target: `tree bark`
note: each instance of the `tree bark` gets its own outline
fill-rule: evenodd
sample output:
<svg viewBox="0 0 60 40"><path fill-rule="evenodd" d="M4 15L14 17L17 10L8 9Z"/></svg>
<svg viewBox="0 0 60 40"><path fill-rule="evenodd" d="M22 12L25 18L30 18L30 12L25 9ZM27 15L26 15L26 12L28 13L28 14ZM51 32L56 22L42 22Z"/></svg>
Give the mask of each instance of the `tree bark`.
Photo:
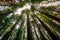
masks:
<svg viewBox="0 0 60 40"><path fill-rule="evenodd" d="M11 12L5 12L4 14L0 14L0 21L1 23L4 18L6 16L12 13L14 11L9 11Z"/></svg>
<svg viewBox="0 0 60 40"><path fill-rule="evenodd" d="M47 31L53 40L60 40L60 36L57 34L53 33L49 27L43 22L42 22L38 16L34 14L37 19L39 20L42 25Z"/></svg>
<svg viewBox="0 0 60 40"><path fill-rule="evenodd" d="M9 37L15 28L15 27L18 23L20 19L22 16L22 14L17 20L16 22L10 30L10 31L5 34L2 38L1 40L8 40Z"/></svg>
<svg viewBox="0 0 60 40"><path fill-rule="evenodd" d="M38 40L40 40L37 34L34 23L33 25L34 27L34 31Z"/></svg>
<svg viewBox="0 0 60 40"><path fill-rule="evenodd" d="M41 29L40 26L39 24L38 26L36 19L32 17L32 19L34 19L32 23L34 25L37 27L40 35L40 39L38 40L47 40L46 37L45 37L40 29ZM35 17L34 14L33 16Z"/></svg>
<svg viewBox="0 0 60 40"><path fill-rule="evenodd" d="M18 22L19 21L17 21L10 30L10 31L5 34L1 40L8 40L8 39L15 27Z"/></svg>
<svg viewBox="0 0 60 40"><path fill-rule="evenodd" d="M31 26L29 16L27 13L27 40L34 40L33 38L32 29L31 31Z"/></svg>
<svg viewBox="0 0 60 40"><path fill-rule="evenodd" d="M55 20L60 23L60 19L56 17L51 15L46 12L41 11L37 10L39 12Z"/></svg>
<svg viewBox="0 0 60 40"><path fill-rule="evenodd" d="M20 32L23 27L24 23L24 21L22 21L17 33L17 35L15 39L15 40L19 40Z"/></svg>

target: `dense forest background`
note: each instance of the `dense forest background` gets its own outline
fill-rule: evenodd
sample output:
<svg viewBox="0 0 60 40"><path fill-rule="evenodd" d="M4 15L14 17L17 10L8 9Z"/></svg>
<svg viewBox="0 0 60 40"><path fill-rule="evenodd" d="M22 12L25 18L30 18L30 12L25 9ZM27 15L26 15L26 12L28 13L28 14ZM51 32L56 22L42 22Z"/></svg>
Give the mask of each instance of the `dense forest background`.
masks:
<svg viewBox="0 0 60 40"><path fill-rule="evenodd" d="M0 0L0 40L60 40L60 0Z"/></svg>

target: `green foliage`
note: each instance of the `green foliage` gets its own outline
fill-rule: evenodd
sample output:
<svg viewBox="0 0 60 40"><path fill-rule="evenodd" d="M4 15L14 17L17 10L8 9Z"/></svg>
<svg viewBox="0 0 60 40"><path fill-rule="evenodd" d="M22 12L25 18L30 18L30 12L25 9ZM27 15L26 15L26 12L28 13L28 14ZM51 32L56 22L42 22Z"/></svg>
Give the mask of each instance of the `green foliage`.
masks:
<svg viewBox="0 0 60 40"><path fill-rule="evenodd" d="M34 4L39 3L47 0L24 0L22 1L22 0L20 0L18 4L12 4L12 6L10 6L11 8L9 8L3 11L0 11L0 17L1 19L0 19L1 22L0 22L0 37L2 37L1 39L4 37L4 38L8 38L3 40L27 40L28 38L30 38L29 40L32 39L28 36L28 34L33 34L31 36L34 36L35 39L35 35L37 40L37 35L38 35L39 38L39 40L53 40L52 35L53 34L54 39L56 40L55 38L58 37L57 40L59 39L60 40L59 38L60 38L60 33L59 32L60 32L60 21L57 21L57 23L56 22L53 22L54 20L53 18L49 17L48 16L51 15L57 18L60 19L60 14L59 14L60 12L58 12L56 11L57 7L54 7L54 6L49 6L49 7L42 7L40 8L40 11L44 11L41 13L37 9L38 13L35 14L36 8L34 7ZM21 12L21 14L16 14L14 13L17 10L17 8L19 9L19 8L23 8L23 7L26 3L31 3L32 5L31 5L31 10L26 9ZM32 31L35 31L34 29L33 29L34 27L37 27L35 28L37 32L36 31L37 35L36 34L34 34L34 32L32 32ZM32 26L30 26L30 27L33 27L31 29L29 29L29 25L32 25ZM47 14L46 15L42 13L47 12ZM19 28L17 28L17 25L19 25ZM30 33L28 33L28 29ZM12 15L9 14L13 13ZM46 15L49 14L47 17ZM41 21L37 20L40 19ZM27 24L27 23L29 23ZM44 24L46 24L44 25ZM45 28L45 27L47 27ZM2 36L4 36L2 37ZM37 17L38 17L38 18ZM55 20L56 21L56 20ZM32 29L32 30L31 29ZM30 31L31 31L31 32ZM7 34L8 33L8 34ZM8 36L8 37L7 37ZM28 36L28 37L27 36ZM33 38L33 37L32 38Z"/></svg>

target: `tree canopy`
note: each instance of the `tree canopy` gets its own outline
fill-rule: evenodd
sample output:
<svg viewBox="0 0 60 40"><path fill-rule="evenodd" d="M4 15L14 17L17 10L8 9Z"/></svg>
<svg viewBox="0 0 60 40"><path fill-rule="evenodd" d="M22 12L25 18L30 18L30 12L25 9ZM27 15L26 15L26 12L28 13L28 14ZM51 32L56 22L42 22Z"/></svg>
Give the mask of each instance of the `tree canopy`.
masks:
<svg viewBox="0 0 60 40"><path fill-rule="evenodd" d="M60 1L58 0L0 0L0 40L60 40Z"/></svg>

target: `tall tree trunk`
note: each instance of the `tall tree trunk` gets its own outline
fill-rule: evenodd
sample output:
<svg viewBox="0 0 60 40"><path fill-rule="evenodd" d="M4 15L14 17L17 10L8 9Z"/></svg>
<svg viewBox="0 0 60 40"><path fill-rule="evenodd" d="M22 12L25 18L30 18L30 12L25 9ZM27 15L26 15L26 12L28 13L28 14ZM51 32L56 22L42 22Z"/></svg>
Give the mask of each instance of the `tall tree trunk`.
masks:
<svg viewBox="0 0 60 40"><path fill-rule="evenodd" d="M34 19L32 23L34 25L37 27L40 35L40 39L39 40L47 40L46 37L43 35L42 31L40 29L42 29L40 28L40 25L38 25L36 19L34 17L31 18ZM33 15L34 16L34 15Z"/></svg>
<svg viewBox="0 0 60 40"><path fill-rule="evenodd" d="M39 17L35 14L34 14L37 19L39 20L42 25L47 31L53 40L60 40L60 34L59 36L56 32L56 34L52 32L52 31L45 23L41 21Z"/></svg>
<svg viewBox="0 0 60 40"><path fill-rule="evenodd" d="M60 13L60 10L53 10L55 9L49 11L54 11Z"/></svg>
<svg viewBox="0 0 60 40"><path fill-rule="evenodd" d="M10 30L10 31L5 34L1 40L8 40L9 37L14 29L18 22L19 21L17 21Z"/></svg>
<svg viewBox="0 0 60 40"><path fill-rule="evenodd" d="M36 35L37 39L38 40L40 40L38 36L35 28L36 27L33 23L34 29L34 31Z"/></svg>
<svg viewBox="0 0 60 40"><path fill-rule="evenodd" d="M19 40L20 33L22 28L23 28L24 24L24 21L22 21L17 33L17 35L15 39L15 40Z"/></svg>
<svg viewBox="0 0 60 40"><path fill-rule="evenodd" d="M34 25L35 24L38 29L41 36L41 38L40 36L41 40L47 40L48 37L49 40L52 40L50 36L48 35L47 34L47 39L44 35L46 35L42 33L45 32L40 30L44 30L40 28L42 27L43 28L40 23L39 25L35 19Z"/></svg>
<svg viewBox="0 0 60 40"><path fill-rule="evenodd" d="M0 21L1 23L4 18L6 16L12 13L14 11L9 11L11 12L5 12L4 14L0 14Z"/></svg>
<svg viewBox="0 0 60 40"><path fill-rule="evenodd" d="M39 12L55 20L60 23L60 19L56 17L51 15L46 12L41 11L37 10Z"/></svg>
<svg viewBox="0 0 60 40"><path fill-rule="evenodd" d="M33 34L32 33L30 21L29 16L29 14L27 14L27 40L35 40L33 38Z"/></svg>
<svg viewBox="0 0 60 40"><path fill-rule="evenodd" d="M18 18L16 22L10 30L10 31L5 34L1 40L8 40L9 37L15 28L15 27L18 23L20 19L21 17L22 19L22 13L19 18Z"/></svg>

